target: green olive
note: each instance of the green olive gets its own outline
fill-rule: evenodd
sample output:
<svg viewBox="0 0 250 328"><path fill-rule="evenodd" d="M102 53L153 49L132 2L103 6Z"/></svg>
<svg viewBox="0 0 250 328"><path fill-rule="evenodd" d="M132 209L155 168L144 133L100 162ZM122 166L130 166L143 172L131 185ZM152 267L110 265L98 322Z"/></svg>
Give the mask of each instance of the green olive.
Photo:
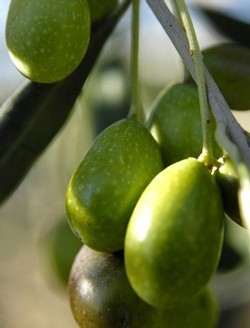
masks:
<svg viewBox="0 0 250 328"><path fill-rule="evenodd" d="M151 132L159 144L161 149L165 166L169 165L180 160L190 157L198 157L202 151L202 132L200 108L197 88L192 85L182 83L165 87L159 94L152 105L151 112L148 123ZM214 134L212 140L213 151L216 158L220 157L223 154L215 139ZM211 117L211 125L213 130L215 130L216 125L213 117Z"/></svg>
<svg viewBox="0 0 250 328"><path fill-rule="evenodd" d="M189 302L183 306L177 306L173 308L167 308L160 311L159 320L154 328L216 328L218 320L218 305L215 297L210 287L206 287L197 297L191 298Z"/></svg>
<svg viewBox="0 0 250 328"><path fill-rule="evenodd" d="M250 84L250 50L236 43L227 43L213 46L204 50L203 55L204 61L212 76L215 80L230 107L235 110L250 110L250 98L249 94Z"/></svg>
<svg viewBox="0 0 250 328"><path fill-rule="evenodd" d="M80 63L86 52L89 43L90 35L90 12L87 0L12 0L9 8L6 26L6 41L9 53L13 62L21 73L29 79L41 83L52 83L63 79L73 72Z"/></svg>
<svg viewBox="0 0 250 328"><path fill-rule="evenodd" d="M66 207L69 223L75 234L81 238L84 244L99 251L107 252L111 252L119 250L123 248L125 234L128 222L134 207L138 199L145 188L158 172L162 171L163 165L160 150L158 145L150 133L144 125L133 119L123 119L113 124L104 130L96 139L86 155L74 173L69 183L66 194Z"/></svg>
<svg viewBox="0 0 250 328"><path fill-rule="evenodd" d="M167 307L179 305L186 302L200 293L203 288L207 285L217 268L222 246L224 226L224 212L220 192L218 187L209 171L204 164L193 158L188 158L171 165L158 174L147 187L139 199L129 222L125 239L125 265L129 281L134 289L143 300L156 307Z"/></svg>

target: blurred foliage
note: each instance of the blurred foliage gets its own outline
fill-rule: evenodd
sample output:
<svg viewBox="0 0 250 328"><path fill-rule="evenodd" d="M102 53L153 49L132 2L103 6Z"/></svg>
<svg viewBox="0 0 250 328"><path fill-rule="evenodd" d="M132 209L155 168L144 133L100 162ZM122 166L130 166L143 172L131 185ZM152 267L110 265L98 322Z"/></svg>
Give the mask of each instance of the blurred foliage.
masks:
<svg viewBox="0 0 250 328"><path fill-rule="evenodd" d="M250 48L250 37L249 39L250 31L250 24L247 23L226 14L222 12L206 8L201 7L203 12L209 19L218 30L225 36L233 41L234 41L245 47Z"/></svg>

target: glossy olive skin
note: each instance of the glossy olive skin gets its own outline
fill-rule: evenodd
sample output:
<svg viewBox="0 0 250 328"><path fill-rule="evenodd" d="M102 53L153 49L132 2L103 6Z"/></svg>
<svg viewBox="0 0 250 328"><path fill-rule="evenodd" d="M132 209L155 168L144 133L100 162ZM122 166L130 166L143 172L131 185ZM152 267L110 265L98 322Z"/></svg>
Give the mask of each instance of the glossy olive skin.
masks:
<svg viewBox="0 0 250 328"><path fill-rule="evenodd" d="M218 305L212 290L207 286L199 295L194 298L191 298L189 302L183 306L178 306L174 308L168 308L161 311L159 315L159 320L154 328L216 328L218 320Z"/></svg>
<svg viewBox="0 0 250 328"><path fill-rule="evenodd" d="M107 15L113 10L115 9L115 8L118 4L118 0L101 0L103 1L97 0L88 0L89 4L90 11L91 17L91 21L94 22L98 21L99 20Z"/></svg>
<svg viewBox="0 0 250 328"><path fill-rule="evenodd" d="M133 119L123 119L113 124L104 130L96 139L70 180L66 193L66 207L69 223L75 234L80 237L84 244L98 251L111 252L123 249L124 239L128 222L134 207L138 199L145 188L158 172L162 171L163 165L159 147L154 139L144 125Z"/></svg>
<svg viewBox="0 0 250 328"><path fill-rule="evenodd" d="M227 154L226 156L220 159L221 165L214 173L215 178L220 188L223 201L224 210L227 215L238 224L244 227L244 225L241 218L239 204L238 200L239 178L235 166Z"/></svg>
<svg viewBox="0 0 250 328"><path fill-rule="evenodd" d="M71 271L68 288L72 312L76 321L81 328L148 328L153 328L156 320L156 310L142 301L135 293L128 282L124 268L123 254L119 252L114 254L100 253L83 246L76 258Z"/></svg>
<svg viewBox="0 0 250 328"><path fill-rule="evenodd" d="M192 157L178 162L166 168L153 179L141 196L130 219L125 238L125 265L128 278L133 288L143 300L156 307L167 307L179 305L188 301L199 293L210 280L217 267L221 251L224 227L224 212L219 189L209 171L204 165Z"/></svg>
<svg viewBox="0 0 250 328"><path fill-rule="evenodd" d="M29 79L41 83L52 83L63 79L69 75L80 63L86 52L90 38L90 12L87 0L54 0L53 3L49 0L12 0L9 8L5 31L7 47L12 60L20 72Z"/></svg>
<svg viewBox="0 0 250 328"><path fill-rule="evenodd" d="M151 114L148 121L148 125L152 134L160 145L165 166L167 166L173 163L188 157L198 157L202 151L202 132L200 108L197 88L193 85L182 83L178 84L168 85L159 93L154 102L151 109ZM213 135L212 140L213 150L216 158L220 157L223 154ZM215 121L212 116L210 123L215 131Z"/></svg>

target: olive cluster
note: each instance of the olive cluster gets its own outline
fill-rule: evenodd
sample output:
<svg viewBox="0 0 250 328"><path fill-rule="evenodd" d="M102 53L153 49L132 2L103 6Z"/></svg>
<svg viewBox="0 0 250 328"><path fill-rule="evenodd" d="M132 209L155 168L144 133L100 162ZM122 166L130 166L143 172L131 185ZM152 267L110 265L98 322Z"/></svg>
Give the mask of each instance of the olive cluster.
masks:
<svg viewBox="0 0 250 328"><path fill-rule="evenodd" d="M238 176L231 160L218 145L213 134L211 144L215 161L207 165L199 156L202 151L202 127L197 89L192 84L182 83L165 87L153 103L148 121L143 123L131 117L120 120L105 129L96 139L71 178L66 193L66 210L70 227L83 244L73 264L69 279L69 292L71 308L76 321L81 328L105 327L158 328L215 328L219 309L210 286L211 279L217 269L222 250L225 213L242 226L237 198L238 186ZM69 76L78 66L87 52L91 35L91 25L110 13L118 5L118 0L45 0L11 0L6 27L6 41L11 58L20 72L32 81L47 83L57 82ZM210 124L213 132L216 124L212 117Z"/></svg>
<svg viewBox="0 0 250 328"><path fill-rule="evenodd" d="M165 87L153 103L149 118L145 124L128 117L111 125L98 135L84 158L72 176L66 192L66 207L69 223L74 233L81 239L84 244L73 265L69 281L69 291L72 310L79 327L168 327L172 328L191 327L216 327L218 308L210 286L211 280L217 269L221 254L224 234L225 212L234 219L240 220L237 197L237 174L229 158L212 138L212 146L215 160L213 165L206 165L199 157L202 147L202 133L198 95L196 87L185 83ZM211 128L215 130L215 122L211 120ZM230 198L224 191L231 192Z"/></svg>

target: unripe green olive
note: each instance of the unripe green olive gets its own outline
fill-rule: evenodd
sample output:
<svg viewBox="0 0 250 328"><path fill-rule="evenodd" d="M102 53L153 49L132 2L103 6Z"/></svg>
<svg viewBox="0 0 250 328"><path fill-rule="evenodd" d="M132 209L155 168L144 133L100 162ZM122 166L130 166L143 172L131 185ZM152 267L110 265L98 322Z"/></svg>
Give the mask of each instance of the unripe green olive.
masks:
<svg viewBox="0 0 250 328"><path fill-rule="evenodd" d="M154 328L216 328L218 321L218 305L215 297L210 287L208 286L197 296L190 299L188 303L183 306L177 306L173 308L167 308L160 311L159 318L158 322Z"/></svg>
<svg viewBox="0 0 250 328"><path fill-rule="evenodd" d="M73 72L80 63L86 52L89 43L90 35L90 12L87 0L12 0L9 8L6 26L6 41L9 53L13 62L21 73L29 79L41 83L52 83L63 79Z"/></svg>
<svg viewBox="0 0 250 328"><path fill-rule="evenodd" d="M170 165L155 177L143 192L133 212L127 228L125 240L125 266L129 281L134 289L143 300L156 307L164 307L179 306L199 294L208 283L216 270L221 252L225 218L219 189L213 177L205 165L193 158L189 158Z"/></svg>
<svg viewBox="0 0 250 328"><path fill-rule="evenodd" d="M69 223L75 234L82 240L84 244L96 250L104 252L112 252L123 249L125 234L128 222L135 205L141 194L150 181L163 169L163 165L160 150L158 145L146 127L141 123L133 119L123 119L113 124L104 130L96 139L78 167L72 176L66 191L66 207Z"/></svg>
<svg viewBox="0 0 250 328"><path fill-rule="evenodd" d="M250 82L250 50L236 43L227 43L213 46L208 48L203 51L204 62L212 76L215 80L231 109L238 110L250 110L250 98L249 94Z"/></svg>
<svg viewBox="0 0 250 328"><path fill-rule="evenodd" d="M154 102L151 109L151 114L148 121L148 125L152 134L160 145L165 166L167 166L173 163L188 157L197 157L201 154L203 145L202 142L202 132L201 117L198 93L197 89L194 85L190 85L185 83L180 83L169 86L168 85L159 93ZM214 155L217 158L223 154L215 139L214 133L212 136L212 147ZM210 123L212 131L215 131L216 125L212 115Z"/></svg>

